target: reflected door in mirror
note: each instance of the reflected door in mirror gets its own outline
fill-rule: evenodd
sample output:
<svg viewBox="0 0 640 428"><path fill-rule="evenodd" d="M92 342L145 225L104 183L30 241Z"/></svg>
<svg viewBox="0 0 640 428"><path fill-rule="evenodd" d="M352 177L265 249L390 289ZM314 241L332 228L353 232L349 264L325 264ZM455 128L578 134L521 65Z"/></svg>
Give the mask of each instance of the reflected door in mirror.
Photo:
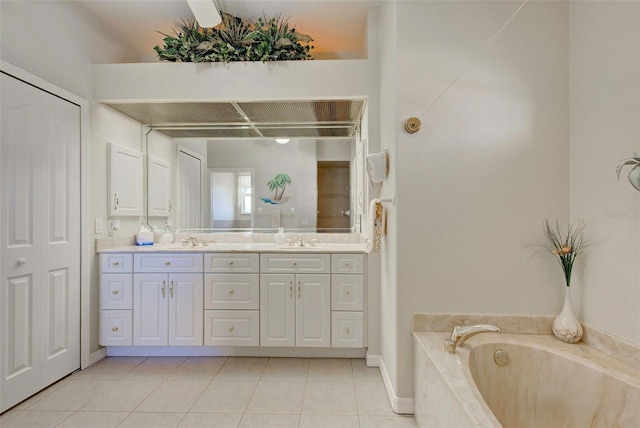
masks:
<svg viewBox="0 0 640 428"><path fill-rule="evenodd" d="M332 232L337 229L345 230L351 227L350 216L350 165L348 161L319 161L317 170L318 178L318 215L317 224L320 232Z"/></svg>
<svg viewBox="0 0 640 428"><path fill-rule="evenodd" d="M202 192L202 159L196 154L181 148L178 152L178 160L177 181L179 192L179 203L180 209L178 213L178 225L182 228L201 228L202 222L201 198Z"/></svg>

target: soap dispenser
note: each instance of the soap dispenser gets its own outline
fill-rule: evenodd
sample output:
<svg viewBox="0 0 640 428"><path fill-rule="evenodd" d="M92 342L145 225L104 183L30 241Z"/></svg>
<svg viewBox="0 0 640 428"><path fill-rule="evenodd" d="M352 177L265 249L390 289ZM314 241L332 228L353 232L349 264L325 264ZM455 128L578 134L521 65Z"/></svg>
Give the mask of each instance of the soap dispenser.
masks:
<svg viewBox="0 0 640 428"><path fill-rule="evenodd" d="M166 244L172 243L174 239L174 237L171 233L169 229L169 226L166 227L166 231L163 235L162 238L162 242Z"/></svg>
<svg viewBox="0 0 640 428"><path fill-rule="evenodd" d="M285 236L284 229L283 227L279 227L278 231L275 235L275 242L278 244L284 244L285 240Z"/></svg>

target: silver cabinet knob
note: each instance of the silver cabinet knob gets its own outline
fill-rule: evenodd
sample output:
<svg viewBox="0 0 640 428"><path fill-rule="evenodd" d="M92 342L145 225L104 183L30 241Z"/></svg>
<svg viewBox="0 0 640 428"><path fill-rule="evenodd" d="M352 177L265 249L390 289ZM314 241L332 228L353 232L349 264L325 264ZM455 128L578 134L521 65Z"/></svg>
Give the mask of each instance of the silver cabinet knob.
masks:
<svg viewBox="0 0 640 428"><path fill-rule="evenodd" d="M229 261L228 264L230 266L231 266L235 263L233 261Z"/></svg>
<svg viewBox="0 0 640 428"><path fill-rule="evenodd" d="M228 332L233 332L234 328L235 327L229 327L228 330Z"/></svg>
<svg viewBox="0 0 640 428"><path fill-rule="evenodd" d="M119 329L119 328L114 326L113 328L112 326L112 330L113 332L117 332Z"/></svg>
<svg viewBox="0 0 640 428"><path fill-rule="evenodd" d="M346 334L350 334L351 330L348 328L346 328L345 331Z"/></svg>
<svg viewBox="0 0 640 428"><path fill-rule="evenodd" d="M114 289L113 291L112 289L112 294L115 295L119 294L119 290L118 289Z"/></svg>
<svg viewBox="0 0 640 428"><path fill-rule="evenodd" d="M170 261L165 261L165 266L168 266L172 263Z"/></svg>
<svg viewBox="0 0 640 428"><path fill-rule="evenodd" d="M23 265L26 264L27 261L26 258L20 258L17 260L17 264L19 265Z"/></svg>
<svg viewBox="0 0 640 428"><path fill-rule="evenodd" d="M114 266L119 266L120 262L118 261L113 261L112 264Z"/></svg>
<svg viewBox="0 0 640 428"><path fill-rule="evenodd" d="M229 290L228 293L229 295L233 295L234 294L234 290Z"/></svg>

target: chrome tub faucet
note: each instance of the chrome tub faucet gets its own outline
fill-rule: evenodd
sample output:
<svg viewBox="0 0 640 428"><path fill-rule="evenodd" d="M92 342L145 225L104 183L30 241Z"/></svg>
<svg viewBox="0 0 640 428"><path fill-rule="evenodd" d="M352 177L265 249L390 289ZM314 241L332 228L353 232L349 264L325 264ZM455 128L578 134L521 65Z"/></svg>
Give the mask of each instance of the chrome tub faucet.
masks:
<svg viewBox="0 0 640 428"><path fill-rule="evenodd" d="M492 325L478 324L480 325L460 326L455 326L451 334L450 338L445 340L445 349L448 353L455 354L457 346L462 346L468 338L483 332L490 332L501 333L501 328Z"/></svg>

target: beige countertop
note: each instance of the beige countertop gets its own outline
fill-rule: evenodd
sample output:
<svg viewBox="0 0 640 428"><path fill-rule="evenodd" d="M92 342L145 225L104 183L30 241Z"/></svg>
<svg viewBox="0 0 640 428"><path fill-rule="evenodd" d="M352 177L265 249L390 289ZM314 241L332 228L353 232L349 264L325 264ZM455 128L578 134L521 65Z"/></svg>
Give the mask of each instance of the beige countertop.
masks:
<svg viewBox="0 0 640 428"><path fill-rule="evenodd" d="M270 253L366 253L365 244L361 243L317 243L313 245L308 244L303 247L297 246L291 246L287 244L265 243L210 243L205 245L191 246L186 246L181 243L161 244L155 244L151 246L140 246L134 245L118 246L100 249L98 253L138 253L161 252L243 252Z"/></svg>

